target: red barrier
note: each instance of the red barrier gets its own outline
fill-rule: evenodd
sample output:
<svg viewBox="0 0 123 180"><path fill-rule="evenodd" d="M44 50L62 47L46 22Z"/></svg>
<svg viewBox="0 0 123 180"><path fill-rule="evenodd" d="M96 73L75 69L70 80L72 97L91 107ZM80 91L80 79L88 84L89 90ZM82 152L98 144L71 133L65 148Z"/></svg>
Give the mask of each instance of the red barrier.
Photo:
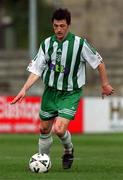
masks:
<svg viewBox="0 0 123 180"><path fill-rule="evenodd" d="M14 105L10 105L10 103L13 98L14 97L8 96L1 96L0 99L0 133L39 133L40 123L39 115L40 103L41 100L40 97L32 97L30 96L25 98L21 103L17 103ZM70 122L69 130L73 133L81 133L83 130L83 111L82 113L83 105L83 100L81 100L74 120Z"/></svg>

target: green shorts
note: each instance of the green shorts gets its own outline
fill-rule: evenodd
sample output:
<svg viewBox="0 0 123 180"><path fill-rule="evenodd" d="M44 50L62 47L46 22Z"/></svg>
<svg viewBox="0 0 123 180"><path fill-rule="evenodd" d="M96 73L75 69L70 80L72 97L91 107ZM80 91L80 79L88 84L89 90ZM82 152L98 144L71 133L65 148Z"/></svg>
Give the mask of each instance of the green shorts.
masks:
<svg viewBox="0 0 123 180"><path fill-rule="evenodd" d="M61 117L63 117L69 120L75 119L74 118L75 114L78 106L78 104L82 95L82 89L78 89L73 91L62 91L58 90L48 87L46 87L43 94L42 98L41 107L39 114L41 119L44 120L50 120L58 116Z"/></svg>

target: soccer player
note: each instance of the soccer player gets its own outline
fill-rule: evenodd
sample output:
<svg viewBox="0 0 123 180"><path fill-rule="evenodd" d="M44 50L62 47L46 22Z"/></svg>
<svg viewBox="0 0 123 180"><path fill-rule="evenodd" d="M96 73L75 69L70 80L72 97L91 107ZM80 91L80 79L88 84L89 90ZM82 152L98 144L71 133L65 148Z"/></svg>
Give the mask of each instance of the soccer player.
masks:
<svg viewBox="0 0 123 180"><path fill-rule="evenodd" d="M59 137L64 148L62 159L62 165L64 169L70 169L73 162L74 154L74 149L72 141L70 132L67 130L70 120L74 119L75 114L82 94L82 88L85 83L85 65L87 61L93 69L98 69L101 82L102 90L102 95L111 95L114 91L114 90L109 83L106 73L105 65L102 58L96 50L88 43L86 39L79 37L74 34L70 32L71 16L70 12L66 9L57 9L53 14L52 18L52 22L54 33L55 34L45 39L41 44L38 53L28 66L28 70L30 74L27 80L22 88L16 97L12 100L11 104L15 104L17 102L21 102L25 96L28 89L41 77L45 85L45 89L42 98L41 108L39 113L41 120L40 134L39 141L39 153L44 153L49 154L51 145L53 141L52 136L52 127L55 134Z"/></svg>

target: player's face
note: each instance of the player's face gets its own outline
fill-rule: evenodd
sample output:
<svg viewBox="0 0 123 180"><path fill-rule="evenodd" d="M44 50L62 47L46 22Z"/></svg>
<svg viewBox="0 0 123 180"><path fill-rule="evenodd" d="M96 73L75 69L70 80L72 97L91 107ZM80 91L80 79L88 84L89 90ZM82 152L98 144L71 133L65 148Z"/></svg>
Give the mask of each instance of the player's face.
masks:
<svg viewBox="0 0 123 180"><path fill-rule="evenodd" d="M57 38L59 41L63 40L66 36L69 30L69 26L66 21L67 20L55 20L54 18L53 24L53 28Z"/></svg>

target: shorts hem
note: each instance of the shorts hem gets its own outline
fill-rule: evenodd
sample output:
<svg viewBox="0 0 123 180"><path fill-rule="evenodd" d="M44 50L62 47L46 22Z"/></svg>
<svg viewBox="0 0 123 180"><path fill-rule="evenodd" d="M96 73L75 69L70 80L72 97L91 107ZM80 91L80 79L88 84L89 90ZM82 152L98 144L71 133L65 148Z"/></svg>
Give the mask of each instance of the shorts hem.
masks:
<svg viewBox="0 0 123 180"><path fill-rule="evenodd" d="M56 117L58 116L48 117L46 119L46 117L39 115L40 119L44 121L49 121L55 118Z"/></svg>
<svg viewBox="0 0 123 180"><path fill-rule="evenodd" d="M58 114L59 117L62 117L67 119L68 120L74 120L74 117L72 115L71 117L65 114Z"/></svg>

